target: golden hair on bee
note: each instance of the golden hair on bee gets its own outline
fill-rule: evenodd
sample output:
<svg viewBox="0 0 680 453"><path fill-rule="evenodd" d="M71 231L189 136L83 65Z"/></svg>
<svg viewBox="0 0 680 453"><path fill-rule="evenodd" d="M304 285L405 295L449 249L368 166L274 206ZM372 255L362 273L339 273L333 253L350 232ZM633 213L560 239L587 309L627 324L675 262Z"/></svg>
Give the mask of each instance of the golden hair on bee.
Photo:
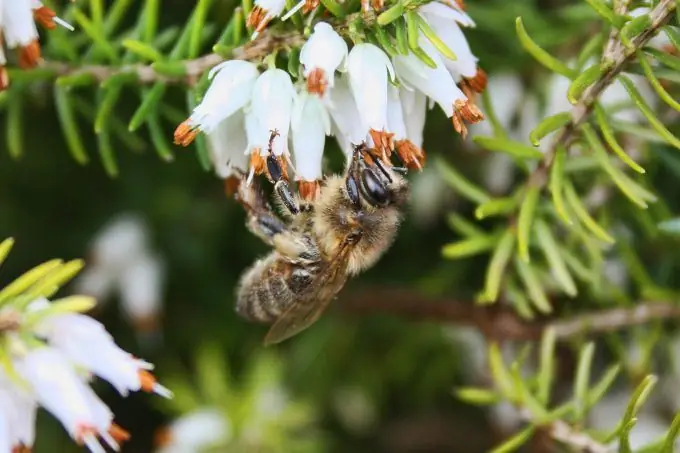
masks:
<svg viewBox="0 0 680 453"><path fill-rule="evenodd" d="M298 333L314 323L350 277L373 266L394 241L402 218L402 210L408 199L409 189L407 180L394 168L377 159L366 158L367 147L357 146L344 174L328 176L322 183L315 199L311 201L302 200L291 193L278 160L272 156L267 159L267 167L277 201L290 217L287 221L281 220L273 211L256 184L240 183L236 199L247 209L249 229L272 247L272 251L244 272L239 284L236 309L239 314L249 320L273 324L265 340L266 343L277 343Z"/></svg>

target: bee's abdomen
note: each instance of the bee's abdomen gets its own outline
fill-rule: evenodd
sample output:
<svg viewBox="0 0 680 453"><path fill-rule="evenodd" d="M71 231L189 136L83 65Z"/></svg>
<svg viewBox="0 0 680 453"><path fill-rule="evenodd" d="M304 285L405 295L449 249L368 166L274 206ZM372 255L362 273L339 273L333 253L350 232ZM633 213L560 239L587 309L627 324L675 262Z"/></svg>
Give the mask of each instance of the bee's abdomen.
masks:
<svg viewBox="0 0 680 453"><path fill-rule="evenodd" d="M241 316L252 321L267 323L272 323L293 304L300 289L308 279L312 279L307 272L299 268L285 273L282 268L290 264L279 262L273 254L266 258L255 263L252 268L245 272L242 278L237 297L236 311Z"/></svg>

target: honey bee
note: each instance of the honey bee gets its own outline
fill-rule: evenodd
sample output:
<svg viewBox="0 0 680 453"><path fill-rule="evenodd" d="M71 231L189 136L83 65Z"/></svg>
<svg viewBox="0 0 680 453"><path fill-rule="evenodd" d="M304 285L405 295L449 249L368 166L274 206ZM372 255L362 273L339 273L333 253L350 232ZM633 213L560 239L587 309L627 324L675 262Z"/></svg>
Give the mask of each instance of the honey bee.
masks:
<svg viewBox="0 0 680 453"><path fill-rule="evenodd" d="M247 185L242 177L235 198L246 209L248 229L274 249L269 254L255 262L241 277L238 288L236 310L239 315L249 320L272 325L264 340L266 345L278 343L299 333L314 323L349 279L372 266L393 243L402 218L402 210L408 199L409 187L404 175L405 169L386 165L382 161L372 158L366 144L355 146L344 175L331 175L322 181L319 193L312 202L293 196L284 177L280 159L270 155L267 159L268 178L274 183L274 196L290 218L285 221L275 214L255 181Z"/></svg>

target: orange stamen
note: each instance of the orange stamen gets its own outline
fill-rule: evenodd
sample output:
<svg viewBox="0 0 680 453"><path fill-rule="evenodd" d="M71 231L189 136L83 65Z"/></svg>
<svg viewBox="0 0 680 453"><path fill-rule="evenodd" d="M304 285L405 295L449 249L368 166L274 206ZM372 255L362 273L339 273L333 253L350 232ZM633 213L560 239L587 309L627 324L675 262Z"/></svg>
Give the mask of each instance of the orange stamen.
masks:
<svg viewBox="0 0 680 453"><path fill-rule="evenodd" d="M40 24L47 29L52 29L56 28L56 24L54 21L54 17L56 17L56 13L49 8L45 6L40 7L33 10L34 20Z"/></svg>
<svg viewBox="0 0 680 453"><path fill-rule="evenodd" d="M309 13L320 5L320 0L306 0L304 5L302 9L302 13L305 14Z"/></svg>
<svg viewBox="0 0 680 453"><path fill-rule="evenodd" d="M466 80L469 85L474 91L478 93L482 93L485 89L487 85L488 79L486 72L482 69L478 67L475 75L470 78L466 78Z"/></svg>
<svg viewBox="0 0 680 453"><path fill-rule="evenodd" d="M326 75L323 69L319 68L314 68L309 74L307 78L307 84L308 92L316 94L323 96L327 88L328 83Z"/></svg>
<svg viewBox="0 0 680 453"><path fill-rule="evenodd" d="M129 441L132 435L126 430L114 423L112 423L108 430L108 434L115 440L119 443L123 443Z"/></svg>
<svg viewBox="0 0 680 453"><path fill-rule="evenodd" d="M313 201L319 196L320 192L320 181L317 180L313 181L306 181L302 180L298 182L298 191L303 200L309 201Z"/></svg>
<svg viewBox="0 0 680 453"><path fill-rule="evenodd" d="M460 99L455 101L454 106L454 112L452 119L454 128L464 139L467 135L467 128L466 123L476 123L483 120L484 116L480 109L473 103L467 100Z"/></svg>
<svg viewBox="0 0 680 453"><path fill-rule="evenodd" d="M396 142L396 153L407 168L423 170L422 169L425 163L426 157L424 151L407 139L404 140L400 140Z"/></svg>
<svg viewBox="0 0 680 453"><path fill-rule="evenodd" d="M254 6L247 18L246 22L246 26L253 29L257 32L263 31L271 20L271 17L268 16L268 11L259 6Z"/></svg>
<svg viewBox="0 0 680 453"><path fill-rule="evenodd" d="M41 58L41 50L40 45L37 39L27 45L22 47L21 48L19 54L19 67L23 69L29 69L33 68L37 66Z"/></svg>
<svg viewBox="0 0 680 453"><path fill-rule="evenodd" d="M195 126L191 124L189 118L179 125L176 129L174 133L174 143L185 147L192 143L195 139L199 132L199 130Z"/></svg>

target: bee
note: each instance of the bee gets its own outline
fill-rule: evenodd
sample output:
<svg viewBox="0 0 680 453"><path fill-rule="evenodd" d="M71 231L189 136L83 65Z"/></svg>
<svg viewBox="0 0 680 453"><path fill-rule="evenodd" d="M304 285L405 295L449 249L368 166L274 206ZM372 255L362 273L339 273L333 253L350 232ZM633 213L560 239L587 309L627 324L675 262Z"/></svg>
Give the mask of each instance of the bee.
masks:
<svg viewBox="0 0 680 453"><path fill-rule="evenodd" d="M331 175L323 180L317 197L311 202L292 195L284 175L280 160L271 155L266 160L268 177L274 184L274 196L289 219L285 220L276 215L255 181L246 184L242 177L235 195L237 200L246 209L248 229L274 249L269 254L258 260L241 276L237 292L236 312L248 320L272 325L264 339L265 345L279 343L303 331L316 321L350 278L373 266L394 241L403 215L402 210L408 199L409 189L403 168L389 166L377 159L372 158L366 144L354 146L354 151L343 175Z"/></svg>

